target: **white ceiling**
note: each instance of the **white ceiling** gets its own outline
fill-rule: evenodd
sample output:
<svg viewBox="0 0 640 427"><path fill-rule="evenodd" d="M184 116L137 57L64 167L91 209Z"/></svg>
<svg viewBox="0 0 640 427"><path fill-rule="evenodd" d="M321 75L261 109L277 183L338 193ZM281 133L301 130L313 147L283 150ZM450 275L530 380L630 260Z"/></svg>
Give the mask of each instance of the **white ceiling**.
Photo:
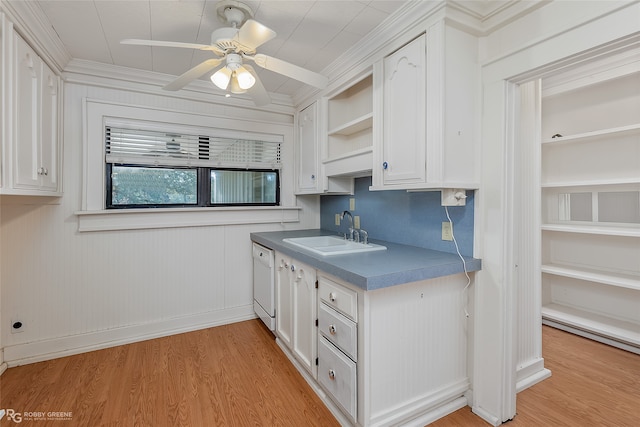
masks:
<svg viewBox="0 0 640 427"><path fill-rule="evenodd" d="M217 14L218 0L39 0L38 4L72 58L81 59L174 75L179 75L203 61L212 57L210 52L188 49L121 45L120 40L129 38L209 44L212 31L226 25L219 20ZM359 0L355 1L309 0L286 1L282 0L243 0L254 11L254 19L277 32L277 37L258 48L258 52L276 57L319 73L346 50L360 40L406 2L406 0ZM291 96L302 87L301 83L255 66L267 91Z"/></svg>

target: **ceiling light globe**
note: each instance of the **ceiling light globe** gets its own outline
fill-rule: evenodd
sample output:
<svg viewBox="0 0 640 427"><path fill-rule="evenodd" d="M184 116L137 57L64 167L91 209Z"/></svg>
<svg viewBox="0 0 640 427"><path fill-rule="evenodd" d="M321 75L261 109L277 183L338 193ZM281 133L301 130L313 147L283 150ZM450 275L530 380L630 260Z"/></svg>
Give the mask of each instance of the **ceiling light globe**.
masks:
<svg viewBox="0 0 640 427"><path fill-rule="evenodd" d="M238 81L238 86L242 89L247 89L251 88L255 84L256 80L252 74L247 71L243 66L236 72L236 76Z"/></svg>
<svg viewBox="0 0 640 427"><path fill-rule="evenodd" d="M222 90L226 90L228 86L231 79L232 72L227 68L223 67L211 76L211 80L216 86Z"/></svg>

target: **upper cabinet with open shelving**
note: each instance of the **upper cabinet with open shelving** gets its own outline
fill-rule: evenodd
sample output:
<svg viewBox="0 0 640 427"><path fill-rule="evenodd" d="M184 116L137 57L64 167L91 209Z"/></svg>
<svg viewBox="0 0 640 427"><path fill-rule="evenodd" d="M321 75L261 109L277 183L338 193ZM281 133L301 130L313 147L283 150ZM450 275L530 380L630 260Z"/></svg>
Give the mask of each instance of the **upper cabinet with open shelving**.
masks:
<svg viewBox="0 0 640 427"><path fill-rule="evenodd" d="M370 174L372 159L372 136L374 123L373 106L373 76L369 71L364 77L358 78L330 94L326 99L327 118L326 123L326 142L322 160L326 176L355 175Z"/></svg>

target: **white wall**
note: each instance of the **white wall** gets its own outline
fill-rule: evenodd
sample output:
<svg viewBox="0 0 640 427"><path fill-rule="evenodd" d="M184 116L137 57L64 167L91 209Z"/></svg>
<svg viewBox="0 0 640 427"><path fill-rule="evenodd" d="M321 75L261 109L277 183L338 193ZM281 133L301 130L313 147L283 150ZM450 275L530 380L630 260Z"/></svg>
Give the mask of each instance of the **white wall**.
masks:
<svg viewBox="0 0 640 427"><path fill-rule="evenodd" d="M260 213L256 218L256 224L87 232L78 232L77 212L82 207L83 149L82 99L86 98L210 115L213 128L217 116L247 116L248 127L260 129L261 123L277 123L286 135L283 146L282 203L290 206L296 203L293 193L293 118L291 114L262 112L186 100L153 93L119 90L73 83L65 85L64 120L64 196L60 199L2 198L0 225L0 256L2 292L2 325L9 325L11 319L20 319L24 324L24 332L14 334L2 327L5 360L10 366L151 337L252 318L252 271L249 233L287 228L317 228L319 224L318 197L301 199L300 223L276 223L260 224ZM88 141L92 144L103 144L102 139Z"/></svg>

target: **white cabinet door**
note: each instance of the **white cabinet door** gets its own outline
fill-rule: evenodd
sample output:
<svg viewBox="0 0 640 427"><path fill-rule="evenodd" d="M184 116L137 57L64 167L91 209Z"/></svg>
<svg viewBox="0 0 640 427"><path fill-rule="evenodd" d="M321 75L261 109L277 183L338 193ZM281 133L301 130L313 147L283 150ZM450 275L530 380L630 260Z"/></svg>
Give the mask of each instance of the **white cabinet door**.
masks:
<svg viewBox="0 0 640 427"><path fill-rule="evenodd" d="M311 372L315 378L316 369L315 360L317 353L317 331L316 327L317 311L316 272L314 268L295 260L291 260L291 269L293 284L292 288L293 294L293 349L294 354L310 373Z"/></svg>
<svg viewBox="0 0 640 427"><path fill-rule="evenodd" d="M298 127L297 156L298 172L297 191L300 193L312 193L321 192L322 181L319 176L319 156L318 151L319 147L318 134L317 102L315 102L299 112L298 117Z"/></svg>
<svg viewBox="0 0 640 427"><path fill-rule="evenodd" d="M40 111L41 111L40 122L40 153L41 177L40 188L52 191L57 191L58 187L58 118L59 92L59 77L44 63L42 63L41 100Z"/></svg>
<svg viewBox="0 0 640 427"><path fill-rule="evenodd" d="M14 64L13 68L15 83L12 99L13 113L12 123L14 132L13 145L13 187L17 190L21 189L50 192L57 192L59 187L58 152L59 95L60 79L42 60L20 36L14 33Z"/></svg>
<svg viewBox="0 0 640 427"><path fill-rule="evenodd" d="M425 101L426 97L425 84L425 35L419 37L384 59L383 103L383 144L382 165L375 165L376 168L382 168L383 184L391 184L421 182L425 182Z"/></svg>
<svg viewBox="0 0 640 427"><path fill-rule="evenodd" d="M42 68L40 59L21 37L14 34L15 45L14 69L15 83L13 100L14 108L14 182L14 187L38 189L40 182L40 177L43 173L39 160L39 119L40 115L39 106L39 97Z"/></svg>
<svg viewBox="0 0 640 427"><path fill-rule="evenodd" d="M317 355L317 336L316 323L317 313L316 273L315 269L294 259L289 258L276 251L276 333L279 338L292 352L294 356L315 378L317 370L315 363Z"/></svg>
<svg viewBox="0 0 640 427"><path fill-rule="evenodd" d="M276 252L276 274L275 278L276 292L276 333L288 348L292 348L293 330L293 317L292 284L290 278L290 262L282 253Z"/></svg>

